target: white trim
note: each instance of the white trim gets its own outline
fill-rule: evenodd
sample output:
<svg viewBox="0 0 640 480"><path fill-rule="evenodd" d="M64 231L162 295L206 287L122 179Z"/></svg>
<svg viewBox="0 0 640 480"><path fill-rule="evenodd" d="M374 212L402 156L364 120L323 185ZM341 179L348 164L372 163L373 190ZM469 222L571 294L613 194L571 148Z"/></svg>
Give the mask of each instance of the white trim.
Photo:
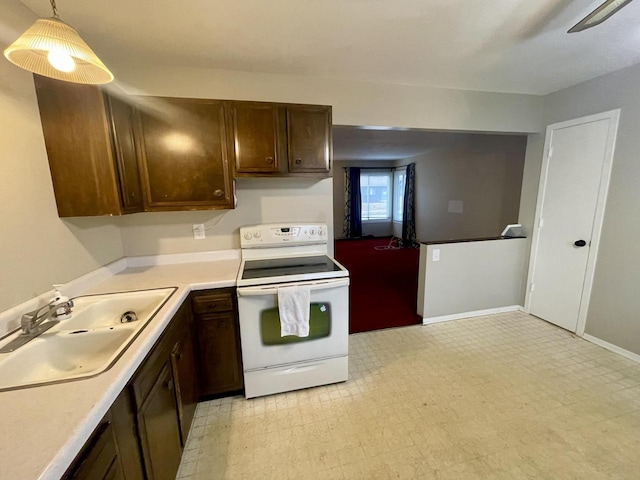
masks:
<svg viewBox="0 0 640 480"><path fill-rule="evenodd" d="M622 356L638 363L640 363L640 355L622 348L586 333L582 335L582 338L588 341L606 349Z"/></svg>
<svg viewBox="0 0 640 480"><path fill-rule="evenodd" d="M165 265L202 262L222 260L237 260L241 257L239 248L227 250L200 252L187 253L167 254L142 256L126 257L127 267L141 267L159 265Z"/></svg>
<svg viewBox="0 0 640 480"><path fill-rule="evenodd" d="M503 313L518 311L522 311L523 307L518 305L513 305L511 306L501 307L454 314L440 316L427 318L423 318L423 325L438 323L449 321L482 316Z"/></svg>
<svg viewBox="0 0 640 480"><path fill-rule="evenodd" d="M539 225L545 194L549 164L549 151L552 141L554 131L578 125L604 120L610 120L607 142L602 169L591 240L584 281L581 302L577 321L576 334L580 336L584 334L596 263L605 208L609 187L620 113L620 108L547 126L539 185L535 217L533 229L530 259L526 287L524 312L530 313L532 294L530 286L533 282L536 263L539 237Z"/></svg>

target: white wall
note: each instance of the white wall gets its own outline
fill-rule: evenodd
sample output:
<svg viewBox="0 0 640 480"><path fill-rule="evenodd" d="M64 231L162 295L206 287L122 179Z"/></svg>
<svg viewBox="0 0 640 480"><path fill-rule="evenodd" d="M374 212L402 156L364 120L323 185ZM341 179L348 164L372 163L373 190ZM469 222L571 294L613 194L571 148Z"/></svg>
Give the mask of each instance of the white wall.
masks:
<svg viewBox="0 0 640 480"><path fill-rule="evenodd" d="M117 77L128 91L142 94L176 96L320 104L333 105L333 123L339 125L367 125L465 131L534 133L540 130L542 107L540 96L467 91L449 89L352 81L313 77L237 72L181 67L174 68L127 65L123 64L113 68Z"/></svg>
<svg viewBox="0 0 640 480"><path fill-rule="evenodd" d="M120 220L125 256L240 248L238 231L241 226L264 223L301 222L328 223L330 239L333 227L332 178L319 180L291 178L245 178L237 180L236 190L238 205L235 210L180 212L143 213L126 216ZM205 223L206 239L194 241L192 228L193 223ZM331 252L334 245L330 242Z"/></svg>
<svg viewBox="0 0 640 480"><path fill-rule="evenodd" d="M614 109L621 108L621 115L611 177L609 195L607 201L590 305L586 325L586 333L640 355L640 297L638 293L640 282L640 223L639 219L640 203L640 136L637 129L640 124L640 65L636 65L549 95L544 98L544 124L546 125ZM527 154L520 218L530 232L533 223L544 141L543 135L530 136Z"/></svg>
<svg viewBox="0 0 640 480"><path fill-rule="evenodd" d="M521 305L520 300L521 284L526 261L526 239L511 239L428 245L421 245L418 301L418 314L423 317L423 323L438 321L447 316ZM433 262L433 251L438 249L439 261Z"/></svg>
<svg viewBox="0 0 640 480"><path fill-rule="evenodd" d="M2 166L0 185L0 312L50 290L53 283L64 283L123 256L123 250L119 230L111 218L59 219L57 213L33 83L32 75L14 66L2 58L0 62L0 147ZM3 3L0 30L0 42L5 42L5 37L14 39L34 22L33 14L16 1L9 4ZM7 43L1 43L0 48L4 49Z"/></svg>
<svg viewBox="0 0 640 480"><path fill-rule="evenodd" d="M397 166L416 163L415 193L416 197L416 236L421 242L498 236L507 223L517 223L526 144L526 137L521 136L475 135L462 135L456 145L430 151L416 157L396 162ZM463 213L449 213L450 200L463 202Z"/></svg>

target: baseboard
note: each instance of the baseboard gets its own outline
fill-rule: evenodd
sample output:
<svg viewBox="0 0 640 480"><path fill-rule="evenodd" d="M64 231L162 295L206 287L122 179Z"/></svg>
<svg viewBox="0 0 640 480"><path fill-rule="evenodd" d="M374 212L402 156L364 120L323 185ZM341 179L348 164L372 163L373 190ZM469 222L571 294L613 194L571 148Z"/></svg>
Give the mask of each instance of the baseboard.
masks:
<svg viewBox="0 0 640 480"><path fill-rule="evenodd" d="M640 363L640 355L622 348L598 338L586 333L581 337L588 341L606 349L638 363Z"/></svg>
<svg viewBox="0 0 640 480"><path fill-rule="evenodd" d="M494 314L511 312L516 311L522 311L522 307L518 305L513 305L511 306L501 307L490 309L480 310L455 314L427 318L423 318L423 325L424 325L462 319L482 316Z"/></svg>

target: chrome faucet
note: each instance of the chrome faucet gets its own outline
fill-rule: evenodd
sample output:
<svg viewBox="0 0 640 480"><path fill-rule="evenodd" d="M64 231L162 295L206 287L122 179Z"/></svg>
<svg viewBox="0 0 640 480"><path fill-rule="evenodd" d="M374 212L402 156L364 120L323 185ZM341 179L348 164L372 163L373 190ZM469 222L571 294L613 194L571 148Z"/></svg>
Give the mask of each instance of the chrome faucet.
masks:
<svg viewBox="0 0 640 480"><path fill-rule="evenodd" d="M21 327L23 334L30 335L39 334L59 322L56 318L59 316L70 314L73 306L73 301L69 300L70 301L59 303L51 303L45 306L23 315L21 321ZM54 319L46 325L48 327L43 330L43 323L50 319ZM40 313L46 309L47 309L44 313Z"/></svg>
<svg viewBox="0 0 640 480"><path fill-rule="evenodd" d="M24 314L21 319L21 334L16 337L11 341L0 349L0 353L8 353L13 351L37 337L55 325L59 323L58 317L70 314L74 305L72 300L61 302L52 302L31 312Z"/></svg>

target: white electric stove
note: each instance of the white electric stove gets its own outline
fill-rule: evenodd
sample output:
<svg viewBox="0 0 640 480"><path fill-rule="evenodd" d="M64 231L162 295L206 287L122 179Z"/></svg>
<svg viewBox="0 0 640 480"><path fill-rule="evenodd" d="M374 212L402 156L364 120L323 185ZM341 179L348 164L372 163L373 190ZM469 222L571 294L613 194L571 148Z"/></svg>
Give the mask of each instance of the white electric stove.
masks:
<svg viewBox="0 0 640 480"><path fill-rule="evenodd" d="M348 376L349 286L349 271L328 255L327 225L322 224L270 224L240 228L242 261L237 280L238 301L245 387L245 396L249 398L333 383L346 381ZM278 288L292 285L309 287L310 293L310 332L308 337L281 336L277 300Z"/></svg>

